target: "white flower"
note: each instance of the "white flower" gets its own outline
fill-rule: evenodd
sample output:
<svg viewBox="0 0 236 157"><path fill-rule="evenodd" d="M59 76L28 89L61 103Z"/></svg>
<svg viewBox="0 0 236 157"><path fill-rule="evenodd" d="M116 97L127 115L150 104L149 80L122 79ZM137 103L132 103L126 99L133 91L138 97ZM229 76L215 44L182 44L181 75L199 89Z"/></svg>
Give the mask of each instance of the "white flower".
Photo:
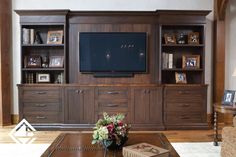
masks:
<svg viewBox="0 0 236 157"><path fill-rule="evenodd" d="M98 140L101 140L108 139L108 129L104 126L102 127L101 127L97 130L98 136Z"/></svg>

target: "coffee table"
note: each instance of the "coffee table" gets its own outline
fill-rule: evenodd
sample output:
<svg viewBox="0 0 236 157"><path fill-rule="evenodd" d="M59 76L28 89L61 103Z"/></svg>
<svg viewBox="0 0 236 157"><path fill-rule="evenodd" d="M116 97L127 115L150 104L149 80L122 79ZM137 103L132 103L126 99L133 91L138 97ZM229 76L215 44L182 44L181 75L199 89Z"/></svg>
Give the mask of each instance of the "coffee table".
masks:
<svg viewBox="0 0 236 157"><path fill-rule="evenodd" d="M92 138L92 134L90 133L62 133L57 137L49 147L41 156L42 157L104 157L105 151L101 146L97 145L93 145L91 144ZM129 133L129 138L125 145L131 145L143 142L149 143L158 146L162 148L167 149L171 152L170 153L169 157L180 157L163 133ZM106 152L106 157L122 157L122 152L123 151L119 150L114 152L110 151Z"/></svg>

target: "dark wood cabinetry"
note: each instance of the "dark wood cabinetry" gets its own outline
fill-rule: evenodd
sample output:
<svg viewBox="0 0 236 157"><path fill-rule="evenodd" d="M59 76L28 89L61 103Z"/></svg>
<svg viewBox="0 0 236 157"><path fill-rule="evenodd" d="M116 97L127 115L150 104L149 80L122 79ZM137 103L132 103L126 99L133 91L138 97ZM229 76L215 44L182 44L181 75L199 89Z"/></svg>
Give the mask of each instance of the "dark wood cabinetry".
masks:
<svg viewBox="0 0 236 157"><path fill-rule="evenodd" d="M33 124L40 123L52 123L50 124L58 123L62 123L63 121L63 101L62 103L63 91L58 87L43 87L27 86L21 85L23 86L19 86L19 93L20 101L19 103L20 119L24 118L26 119L31 123L35 123Z"/></svg>
<svg viewBox="0 0 236 157"><path fill-rule="evenodd" d="M138 127L139 125L153 128L154 126L157 128L163 128L162 119L162 87L136 87L132 88L132 104L133 110L132 108L133 118L133 124L137 126Z"/></svg>
<svg viewBox="0 0 236 157"><path fill-rule="evenodd" d="M74 86L76 87L66 87L65 90L65 123L74 124L94 124L94 113L95 115L94 108L94 88L92 87L78 87Z"/></svg>
<svg viewBox="0 0 236 157"><path fill-rule="evenodd" d="M95 91L95 112L96 119L95 117L96 122L99 118L102 118L104 112L109 113L107 114L123 113L126 117L125 121L128 123L132 122L131 121L130 112L131 114L130 101L130 89L127 87L97 87Z"/></svg>
<svg viewBox="0 0 236 157"><path fill-rule="evenodd" d="M22 78L19 86L19 109L20 119L25 118L34 124L42 127L44 123L48 129L52 126L59 128L92 128L97 120L102 117L103 111L110 114L119 113L124 113L126 116L126 121L132 124L132 129L152 130L175 129L206 128L207 100L207 86L204 79L205 75L205 17L210 11L172 11L138 12L100 12L57 10L30 11L22 10L16 12L20 15L21 33L21 74ZM90 73L84 73L80 72L80 51L79 44L80 40L79 35L80 32L145 32L147 35L146 49L147 63L147 73L136 73L131 77L95 77ZM25 43L24 38L25 30L36 32L42 38L42 43ZM62 42L59 44L54 44L48 43L48 35L50 31L57 31L62 29L63 33ZM46 55L49 59L56 56L64 59L63 66L52 67L43 65L43 60ZM28 65L28 57L40 57L40 63L35 65ZM186 82L180 81L177 85L176 77L176 73L184 73L186 76ZM175 41L166 42L166 35L174 35ZM188 39L191 34L197 35L197 41L193 42ZM42 79L50 77L50 81L38 81L39 74L43 74ZM186 57L190 57L189 62L185 63ZM168 54L168 61L163 55Z"/></svg>
<svg viewBox="0 0 236 157"><path fill-rule="evenodd" d="M206 120L206 107L207 103L206 100L207 90L207 86L166 86L164 89L164 122L166 127L168 128L172 128L176 129L181 128L190 128L192 127L205 128L207 127Z"/></svg>

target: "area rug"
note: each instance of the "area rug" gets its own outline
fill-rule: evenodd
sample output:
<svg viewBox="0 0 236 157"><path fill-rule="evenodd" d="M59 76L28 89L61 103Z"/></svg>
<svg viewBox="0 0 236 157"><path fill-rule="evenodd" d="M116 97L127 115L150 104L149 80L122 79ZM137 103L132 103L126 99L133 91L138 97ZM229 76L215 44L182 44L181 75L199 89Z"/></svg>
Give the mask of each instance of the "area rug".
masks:
<svg viewBox="0 0 236 157"><path fill-rule="evenodd" d="M40 157L43 152L48 148L50 144L0 144L0 157Z"/></svg>
<svg viewBox="0 0 236 157"><path fill-rule="evenodd" d="M171 143L172 145L180 156L181 157L220 157L220 146L213 146L213 142L192 142L190 143Z"/></svg>
<svg viewBox="0 0 236 157"><path fill-rule="evenodd" d="M213 143L211 142L204 142L200 143L171 143L181 157L220 157L220 146L213 146ZM38 157L48 148L50 144L0 144L0 157Z"/></svg>

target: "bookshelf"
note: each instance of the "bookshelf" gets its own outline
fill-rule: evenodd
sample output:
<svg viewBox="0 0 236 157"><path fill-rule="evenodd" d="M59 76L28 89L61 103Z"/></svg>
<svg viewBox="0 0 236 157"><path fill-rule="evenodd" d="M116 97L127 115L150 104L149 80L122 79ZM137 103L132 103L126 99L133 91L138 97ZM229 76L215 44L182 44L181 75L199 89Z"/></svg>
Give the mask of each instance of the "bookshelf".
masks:
<svg viewBox="0 0 236 157"><path fill-rule="evenodd" d="M66 57L66 39L65 41L66 33L66 26L64 22L58 23L52 23L45 18L44 21L39 22L35 23L34 22L30 23L21 23L21 62L22 60L21 67L21 71L22 75L21 79L21 83L26 84L45 83L59 84L67 82L65 77L66 71L66 63L65 65ZM47 80L43 80L44 77Z"/></svg>
<svg viewBox="0 0 236 157"><path fill-rule="evenodd" d="M169 24L167 25L160 25L160 43L161 61L160 59L161 65L161 82L164 84L177 84L176 75L180 74L186 76L186 84L204 84L204 71L205 67L204 60L205 55L204 34L204 25L196 24L198 25L179 25Z"/></svg>

